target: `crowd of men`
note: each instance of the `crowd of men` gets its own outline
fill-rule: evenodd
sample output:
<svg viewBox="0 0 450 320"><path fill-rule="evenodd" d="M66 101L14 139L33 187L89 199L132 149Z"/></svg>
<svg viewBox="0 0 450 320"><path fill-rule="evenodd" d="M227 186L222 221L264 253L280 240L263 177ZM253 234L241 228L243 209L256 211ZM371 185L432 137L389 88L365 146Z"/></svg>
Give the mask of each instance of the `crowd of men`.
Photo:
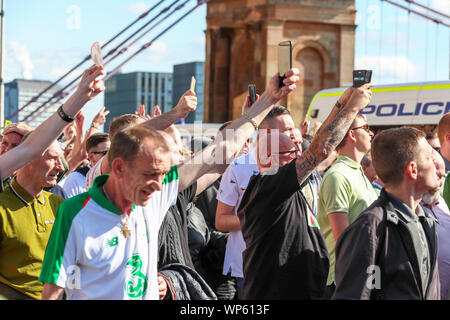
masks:
<svg viewBox="0 0 450 320"><path fill-rule="evenodd" d="M86 70L77 89L51 117L34 129L21 122L11 124L3 130L0 154L0 296L6 299L48 299L261 300L394 299L450 299L450 178L446 178L450 165L450 114L443 115L434 137L412 127L386 129L374 135L360 111L370 103L372 84L347 88L323 123L310 134L306 122L297 127L287 108L277 104L295 89L300 76L296 68L287 71L281 87L278 73L271 78L265 90L252 105L248 96L239 117L223 124L214 138L196 137L189 143L182 140L174 124L197 108L196 92L187 90L172 110L163 114L156 106L149 115L143 105L134 113L114 118L106 133L98 132L109 111L101 109L85 133L82 107L104 90L103 67L95 66Z"/></svg>

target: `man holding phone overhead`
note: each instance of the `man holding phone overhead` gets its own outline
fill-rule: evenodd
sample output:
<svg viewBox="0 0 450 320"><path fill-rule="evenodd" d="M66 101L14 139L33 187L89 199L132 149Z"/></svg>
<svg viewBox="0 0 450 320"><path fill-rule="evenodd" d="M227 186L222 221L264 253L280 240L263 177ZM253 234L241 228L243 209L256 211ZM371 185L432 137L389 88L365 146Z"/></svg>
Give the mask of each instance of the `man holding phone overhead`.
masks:
<svg viewBox="0 0 450 320"><path fill-rule="evenodd" d="M261 173L251 177L238 209L241 230L246 246L243 256L243 270L244 276L243 299L320 299L324 298L329 265L329 258L324 239L317 222L301 191L303 185L317 165L328 156L342 139L356 116L369 102L371 97L370 84L356 89L348 88L345 106L341 109L335 106L309 146L300 156L295 144L291 145L290 149L281 151L295 155L287 164L280 167L281 152L270 154L267 167L260 166L261 161L256 159Z"/></svg>

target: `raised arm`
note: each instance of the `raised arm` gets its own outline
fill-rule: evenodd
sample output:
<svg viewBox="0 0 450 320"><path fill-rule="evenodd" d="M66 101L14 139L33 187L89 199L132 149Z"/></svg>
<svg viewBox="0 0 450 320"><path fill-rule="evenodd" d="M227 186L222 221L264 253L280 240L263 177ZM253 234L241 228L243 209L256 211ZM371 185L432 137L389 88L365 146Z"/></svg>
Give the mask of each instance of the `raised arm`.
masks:
<svg viewBox="0 0 450 320"><path fill-rule="evenodd" d="M189 113L196 110L197 102L197 98L195 92L188 90L183 95L180 99L177 105L171 110L156 117L153 117L142 124L156 130L164 130L172 125L181 118L185 118Z"/></svg>
<svg viewBox="0 0 450 320"><path fill-rule="evenodd" d="M43 153L52 142L60 135L64 128L68 123L64 121L56 112L51 116L32 132L28 139L15 148L0 156L0 178L4 179L16 170L22 167ZM104 74L104 68L95 66L85 71L79 84L76 90L63 105L63 111L69 116L74 117L86 103L105 90L104 84L101 78Z"/></svg>
<svg viewBox="0 0 450 320"><path fill-rule="evenodd" d="M296 161L297 177L301 185L317 166L321 162L327 158L330 153L334 150L344 137L357 114L361 110L369 104L372 94L370 90L373 84L366 84L358 88L349 88L343 93L343 98L340 102L346 104L341 109L335 106L314 137L309 146ZM348 98L348 101L344 101Z"/></svg>
<svg viewBox="0 0 450 320"><path fill-rule="evenodd" d="M213 143L197 153L190 159L179 166L180 185L179 187L181 191L206 174L215 173L223 173L228 166L240 150L243 145L250 137L256 129L254 125L258 126L270 111L273 105L296 88L295 84L299 79L299 70L294 68L287 73L284 82L285 86L278 88L278 74L274 75L270 80L267 89L255 103L248 110L245 117L242 116L235 120L221 133L217 137ZM249 118L255 123L253 125Z"/></svg>

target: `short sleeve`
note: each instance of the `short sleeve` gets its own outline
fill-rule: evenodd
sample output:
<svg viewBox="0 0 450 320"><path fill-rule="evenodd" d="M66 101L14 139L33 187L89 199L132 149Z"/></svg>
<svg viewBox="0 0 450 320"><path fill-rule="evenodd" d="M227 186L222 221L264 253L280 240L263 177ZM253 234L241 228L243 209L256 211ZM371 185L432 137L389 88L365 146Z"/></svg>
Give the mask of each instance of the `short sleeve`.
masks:
<svg viewBox="0 0 450 320"><path fill-rule="evenodd" d="M83 205L90 195L84 193L61 203L58 209L54 225L47 246L39 279L42 283L51 283L63 288L66 288L66 280L74 271L77 261L77 249L76 238L82 238L79 233L81 232L79 224L73 224L73 221L78 213L82 210Z"/></svg>
<svg viewBox="0 0 450 320"><path fill-rule="evenodd" d="M171 206L176 204L178 194L179 178L178 168L174 165L167 174L164 180L162 186L162 190L158 194L159 201L153 199L152 205L155 206L152 210L156 210L159 217L159 226L162 222L166 213Z"/></svg>
<svg viewBox="0 0 450 320"><path fill-rule="evenodd" d="M323 213L328 214L334 212L344 212L349 213L350 201L350 197L351 191L348 180L342 175L338 173L334 172L326 176L325 176L321 184L320 189L319 201L322 203Z"/></svg>
<svg viewBox="0 0 450 320"><path fill-rule="evenodd" d="M232 166L230 166L223 176L220 185L217 195L217 200L229 206L234 206L238 203L239 197L239 188L237 180Z"/></svg>
<svg viewBox="0 0 450 320"><path fill-rule="evenodd" d="M443 195L442 196L444 199L448 207L450 208L450 174L447 174L447 176L445 180L443 191Z"/></svg>

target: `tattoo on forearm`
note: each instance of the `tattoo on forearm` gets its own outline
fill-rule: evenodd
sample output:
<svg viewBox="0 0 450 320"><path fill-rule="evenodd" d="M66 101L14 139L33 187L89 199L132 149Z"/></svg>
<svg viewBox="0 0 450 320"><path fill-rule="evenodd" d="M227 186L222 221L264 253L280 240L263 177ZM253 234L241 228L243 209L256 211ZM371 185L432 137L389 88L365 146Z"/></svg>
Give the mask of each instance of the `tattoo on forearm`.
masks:
<svg viewBox="0 0 450 320"><path fill-rule="evenodd" d="M312 153L311 148L308 148L308 149L304 151L299 159L297 159L296 163L296 167L297 177L299 181L301 185L304 181L310 174L318 164L317 161L317 157Z"/></svg>
<svg viewBox="0 0 450 320"><path fill-rule="evenodd" d="M356 115L355 113L344 109L337 113L334 119L333 119L324 127L322 126L320 131L316 135L311 144L296 161L297 179L301 185L317 166L321 162L327 158L328 156L344 138L348 130Z"/></svg>

